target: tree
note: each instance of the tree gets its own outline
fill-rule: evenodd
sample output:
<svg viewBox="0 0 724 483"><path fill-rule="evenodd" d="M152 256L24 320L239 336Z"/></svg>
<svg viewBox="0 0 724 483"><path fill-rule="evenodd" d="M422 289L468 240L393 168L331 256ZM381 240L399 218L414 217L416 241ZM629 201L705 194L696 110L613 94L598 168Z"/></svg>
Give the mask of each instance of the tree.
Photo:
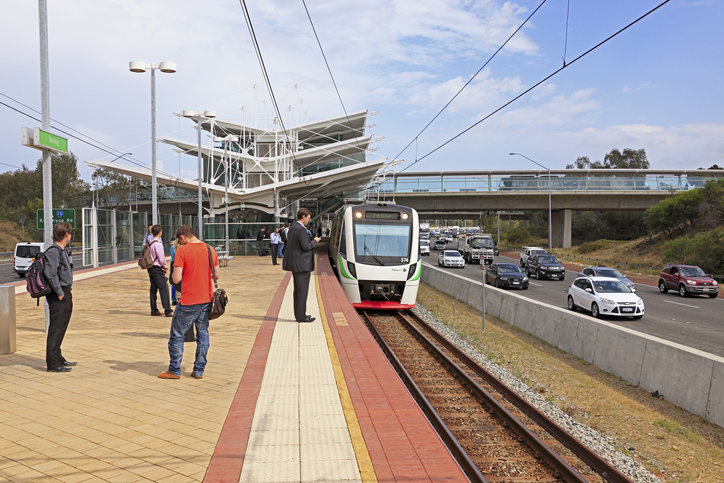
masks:
<svg viewBox="0 0 724 483"><path fill-rule="evenodd" d="M132 186L131 179L124 175L107 170L99 169L93 173L92 178L94 189L97 187L98 191L99 206L117 208L122 204L126 204L125 202Z"/></svg>
<svg viewBox="0 0 724 483"><path fill-rule="evenodd" d="M648 169L650 165L644 149L640 149L636 150L627 148L622 152L615 148L605 155L603 162L597 161L591 162L587 156L578 157L575 163L566 165L566 169Z"/></svg>
<svg viewBox="0 0 724 483"><path fill-rule="evenodd" d="M52 156L51 161L53 208L71 208L80 209L89 197L90 186L81 178L77 166L77 157L72 153L67 154L57 154ZM38 160L36 171L39 173L42 181L42 160ZM42 199L42 185L40 196Z"/></svg>

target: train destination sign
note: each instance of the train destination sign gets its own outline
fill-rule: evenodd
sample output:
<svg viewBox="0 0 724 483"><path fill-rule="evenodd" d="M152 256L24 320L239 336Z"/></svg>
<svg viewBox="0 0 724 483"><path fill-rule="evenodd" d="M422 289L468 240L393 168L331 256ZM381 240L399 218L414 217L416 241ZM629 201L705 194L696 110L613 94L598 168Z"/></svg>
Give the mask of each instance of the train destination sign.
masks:
<svg viewBox="0 0 724 483"><path fill-rule="evenodd" d="M365 214L365 218L369 219L384 220L400 220L400 214L393 212L376 212L366 211Z"/></svg>

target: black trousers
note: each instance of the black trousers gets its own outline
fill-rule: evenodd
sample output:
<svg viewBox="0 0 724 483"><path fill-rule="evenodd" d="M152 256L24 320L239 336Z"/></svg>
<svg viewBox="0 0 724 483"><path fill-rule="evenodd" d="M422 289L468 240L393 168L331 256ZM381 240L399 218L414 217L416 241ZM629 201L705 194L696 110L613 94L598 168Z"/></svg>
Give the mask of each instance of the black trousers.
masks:
<svg viewBox="0 0 724 483"><path fill-rule="evenodd" d="M150 298L151 314L158 312L157 303L157 292L160 292L161 302L165 313L172 313L167 282L163 269L159 266L153 266L147 270L149 275L150 283Z"/></svg>
<svg viewBox="0 0 724 483"><path fill-rule="evenodd" d="M271 254L273 265L276 265L277 263L278 252L279 246L278 244L271 244Z"/></svg>
<svg viewBox="0 0 724 483"><path fill-rule="evenodd" d="M305 320L307 316L306 311L306 303L308 294L311 272L293 272L293 278L294 287L293 291L294 309L295 320L299 322Z"/></svg>
<svg viewBox="0 0 724 483"><path fill-rule="evenodd" d="M47 299L49 306L49 325L46 346L46 362L47 368L56 368L62 365L67 360L62 356L61 347L72 314L73 304L71 288L64 288L64 296L62 301L55 293L48 294Z"/></svg>

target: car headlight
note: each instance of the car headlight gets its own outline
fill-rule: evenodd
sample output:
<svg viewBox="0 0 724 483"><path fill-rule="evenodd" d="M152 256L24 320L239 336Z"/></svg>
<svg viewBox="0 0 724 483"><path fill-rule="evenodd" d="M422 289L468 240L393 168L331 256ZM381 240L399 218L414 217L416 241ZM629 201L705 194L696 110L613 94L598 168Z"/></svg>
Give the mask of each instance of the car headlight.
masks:
<svg viewBox="0 0 724 483"><path fill-rule="evenodd" d="M637 302L638 305L644 305L644 303L642 299L640 297Z"/></svg>
<svg viewBox="0 0 724 483"><path fill-rule="evenodd" d="M616 303L612 300L604 298L600 298L601 302L607 304L611 305L615 305Z"/></svg>
<svg viewBox="0 0 724 483"><path fill-rule="evenodd" d="M687 280L686 283L690 285L696 285L696 282L692 280Z"/></svg>
<svg viewBox="0 0 724 483"><path fill-rule="evenodd" d="M523 277L522 281L525 282L527 282L528 281L528 277Z"/></svg>
<svg viewBox="0 0 724 483"><path fill-rule="evenodd" d="M506 277L500 277L500 280L503 281L508 281L508 278Z"/></svg>
<svg viewBox="0 0 724 483"><path fill-rule="evenodd" d="M714 286L718 286L718 282L715 280L713 280L713 284Z"/></svg>

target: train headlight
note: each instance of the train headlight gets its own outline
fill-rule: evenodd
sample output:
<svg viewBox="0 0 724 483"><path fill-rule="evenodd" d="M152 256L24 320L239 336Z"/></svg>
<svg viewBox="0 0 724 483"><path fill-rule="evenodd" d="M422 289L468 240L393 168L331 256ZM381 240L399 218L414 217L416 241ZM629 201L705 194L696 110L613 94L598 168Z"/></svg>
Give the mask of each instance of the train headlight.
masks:
<svg viewBox="0 0 724 483"><path fill-rule="evenodd" d="M356 268L355 264L351 262L349 262L347 263L349 274L356 279L357 279Z"/></svg>
<svg viewBox="0 0 724 483"><path fill-rule="evenodd" d="M408 270L409 272L407 278L407 280L409 280L413 277L417 270L417 263L410 265Z"/></svg>
<svg viewBox="0 0 724 483"><path fill-rule="evenodd" d="M409 218L409 214L407 213L402 213L402 218L403 220L407 220Z"/></svg>
<svg viewBox="0 0 724 483"><path fill-rule="evenodd" d="M358 211L359 212L355 212L355 216L357 219L361 219L363 215L363 213Z"/></svg>

